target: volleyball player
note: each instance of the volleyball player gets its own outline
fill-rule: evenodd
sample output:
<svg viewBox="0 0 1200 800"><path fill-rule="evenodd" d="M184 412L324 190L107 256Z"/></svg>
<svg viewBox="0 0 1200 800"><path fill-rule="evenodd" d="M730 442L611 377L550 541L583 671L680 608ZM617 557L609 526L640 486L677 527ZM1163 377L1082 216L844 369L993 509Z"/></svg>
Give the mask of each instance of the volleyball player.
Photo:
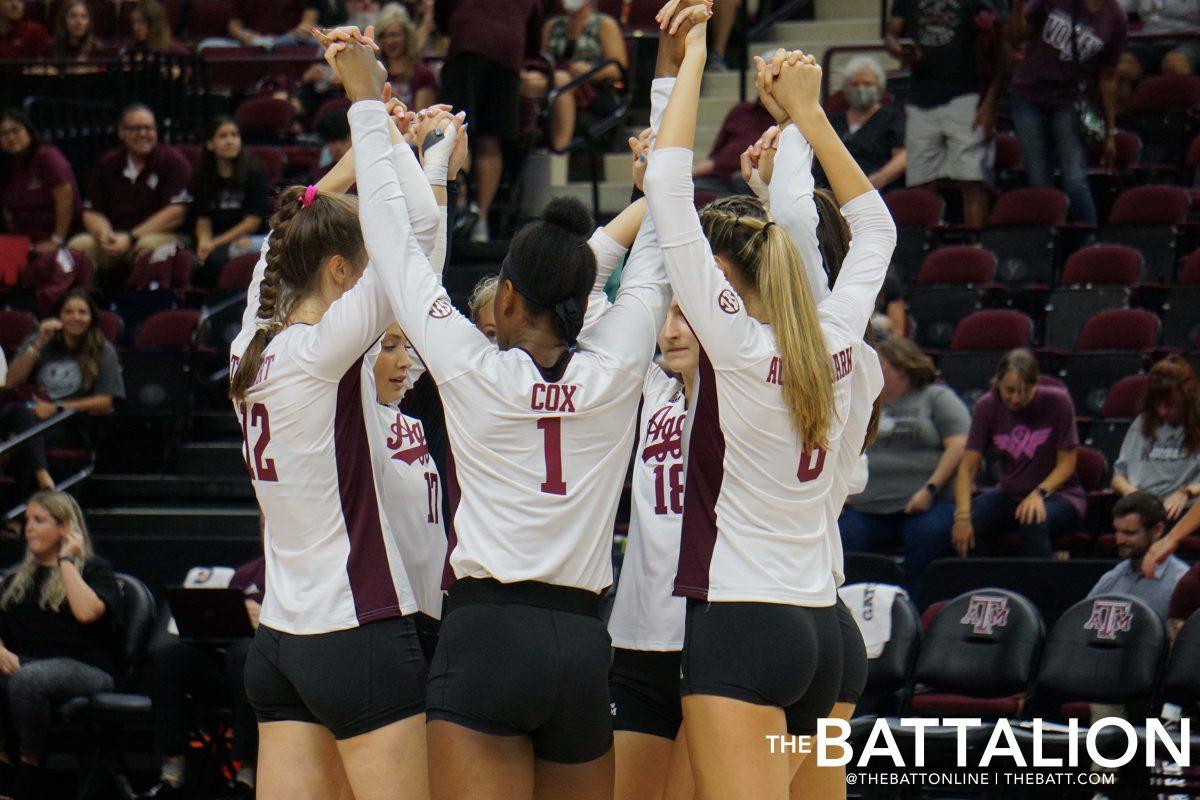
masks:
<svg viewBox="0 0 1200 800"><path fill-rule="evenodd" d="M818 105L820 69L809 64L784 65L771 90L819 156L854 234L851 249L833 292L818 311L790 238L760 209L749 217L710 206L699 219L691 206L690 158L704 55L703 30L689 32L687 52L649 163L647 194L676 296L702 346L696 401L693 410L680 563L675 592L688 598L681 683L688 745L700 797L785 797L790 764L770 754L765 735L815 732L815 720L833 706L841 671L841 649L828 516L824 504L837 470L825 470L826 454L840 443L851 401L850 374L855 343L860 341L895 242L895 229L880 199L830 127ZM672 3L663 11L672 27L679 21Z"/></svg>
<svg viewBox="0 0 1200 800"><path fill-rule="evenodd" d="M371 82L372 60L359 45L348 45L334 59L353 102L350 112L363 231L373 261L395 265L401 280L387 287L397 319L439 386L445 411L453 461L446 477L453 515L445 581L450 590L428 692L430 774L435 797L612 797L611 725L607 694L608 638L599 617L599 592L611 583L611 530L629 449L640 385L665 308L666 282L652 224L643 223L614 305L576 342L595 272L595 258L586 243L592 225L577 202L555 201L538 221L519 231L503 264L495 304L498 348L455 310L411 238L404 197L387 157L387 118Z"/></svg>
<svg viewBox="0 0 1200 800"><path fill-rule="evenodd" d="M393 318L376 268L368 265L354 198L330 191L322 184L285 190L250 290L242 330L231 348L231 394L245 434L245 457L266 522L265 549L269 578L259 627L247 661L246 688L260 722L258 793L263 798L325 798L336 796L346 780L358 800L387 797L425 798L428 794L423 711L425 671L411 617L418 607L379 497L365 417L376 399L362 378L361 358ZM389 141L387 157L412 156L406 145L393 151ZM334 169L331 182L345 178L344 170Z"/></svg>

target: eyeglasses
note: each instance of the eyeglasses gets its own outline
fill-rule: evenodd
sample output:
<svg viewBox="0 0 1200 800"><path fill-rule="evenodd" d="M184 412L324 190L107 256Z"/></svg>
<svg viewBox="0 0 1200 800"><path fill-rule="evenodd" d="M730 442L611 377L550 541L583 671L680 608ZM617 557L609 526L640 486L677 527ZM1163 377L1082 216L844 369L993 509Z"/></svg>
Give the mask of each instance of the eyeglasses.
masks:
<svg viewBox="0 0 1200 800"><path fill-rule="evenodd" d="M155 131L155 125L123 125L121 130L132 133L146 133Z"/></svg>

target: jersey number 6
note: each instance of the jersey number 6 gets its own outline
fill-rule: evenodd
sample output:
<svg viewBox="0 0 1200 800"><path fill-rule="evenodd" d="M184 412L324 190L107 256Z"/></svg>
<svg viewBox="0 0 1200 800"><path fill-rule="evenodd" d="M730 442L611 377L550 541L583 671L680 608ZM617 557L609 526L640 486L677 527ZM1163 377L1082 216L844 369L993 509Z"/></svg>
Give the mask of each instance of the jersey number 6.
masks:
<svg viewBox="0 0 1200 800"><path fill-rule="evenodd" d="M252 479L267 482L276 482L278 478L274 459L265 457L265 451L270 441L270 426L267 408L261 402L248 405L242 402L241 407L242 427L245 445L245 458ZM258 428L259 434L252 453L250 441L252 428Z"/></svg>

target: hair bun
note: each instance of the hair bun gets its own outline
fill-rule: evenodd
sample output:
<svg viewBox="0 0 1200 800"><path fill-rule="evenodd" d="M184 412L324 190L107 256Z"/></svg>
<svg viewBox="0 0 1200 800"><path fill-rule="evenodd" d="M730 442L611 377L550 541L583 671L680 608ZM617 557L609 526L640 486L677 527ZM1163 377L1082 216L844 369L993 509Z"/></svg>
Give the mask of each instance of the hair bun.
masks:
<svg viewBox="0 0 1200 800"><path fill-rule="evenodd" d="M560 197L549 202L544 209L541 216L545 222L562 228L573 234L585 239L592 234L594 227L593 218L586 208L579 200L569 197Z"/></svg>

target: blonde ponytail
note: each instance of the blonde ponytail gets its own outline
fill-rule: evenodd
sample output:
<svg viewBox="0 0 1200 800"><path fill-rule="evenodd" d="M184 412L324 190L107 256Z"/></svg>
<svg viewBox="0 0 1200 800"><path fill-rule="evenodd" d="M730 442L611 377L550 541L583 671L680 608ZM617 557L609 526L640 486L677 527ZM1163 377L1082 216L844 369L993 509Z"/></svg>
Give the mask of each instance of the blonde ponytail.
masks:
<svg viewBox="0 0 1200 800"><path fill-rule="evenodd" d="M794 429L805 448L829 447L828 435L833 417L834 396L832 360L821 329L816 303L805 277L800 255L789 235L772 221L759 201L744 195L714 201L701 212L701 221L714 252L731 261L757 288L765 322L772 326L782 368L782 391Z"/></svg>

